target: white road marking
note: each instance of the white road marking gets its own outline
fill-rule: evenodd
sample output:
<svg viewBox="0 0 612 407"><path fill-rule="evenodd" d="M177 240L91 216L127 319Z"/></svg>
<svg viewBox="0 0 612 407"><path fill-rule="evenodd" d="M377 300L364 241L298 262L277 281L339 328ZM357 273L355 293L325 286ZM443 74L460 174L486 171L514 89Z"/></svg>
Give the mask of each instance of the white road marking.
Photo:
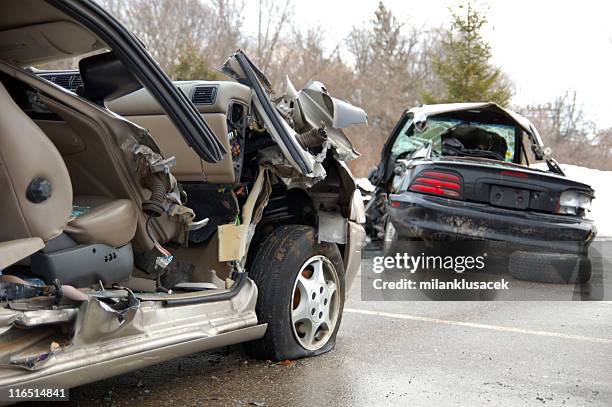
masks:
<svg viewBox="0 0 612 407"><path fill-rule="evenodd" d="M470 328L483 329L498 331L524 334L537 336L554 337L564 339L576 340L595 343L606 344L612 344L612 339L600 338L546 331L531 330L513 327L484 324L468 322L448 320L404 314L351 308L345 308L343 312L373 316L378 316L388 318L426 322L440 324L468 327Z"/></svg>

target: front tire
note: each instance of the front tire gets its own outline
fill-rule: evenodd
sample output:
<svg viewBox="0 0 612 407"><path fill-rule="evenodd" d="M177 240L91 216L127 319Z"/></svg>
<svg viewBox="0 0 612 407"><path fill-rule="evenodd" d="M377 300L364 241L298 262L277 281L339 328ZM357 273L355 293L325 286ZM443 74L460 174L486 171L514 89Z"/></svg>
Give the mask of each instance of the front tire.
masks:
<svg viewBox="0 0 612 407"><path fill-rule="evenodd" d="M252 357L275 361L313 356L327 352L334 348L337 334L341 321L345 295L344 268L340 252L336 244L324 242L317 243L314 228L301 225L285 225L274 230L260 246L248 274L259 289L256 310L259 322L269 324L264 338L245 344L246 350Z"/></svg>

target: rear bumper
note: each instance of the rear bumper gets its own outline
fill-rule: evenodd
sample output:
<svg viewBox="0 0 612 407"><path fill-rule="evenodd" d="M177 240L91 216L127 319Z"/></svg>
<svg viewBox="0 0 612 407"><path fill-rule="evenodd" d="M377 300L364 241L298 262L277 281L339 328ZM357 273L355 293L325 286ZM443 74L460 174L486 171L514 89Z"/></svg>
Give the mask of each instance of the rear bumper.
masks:
<svg viewBox="0 0 612 407"><path fill-rule="evenodd" d="M506 242L520 246L574 253L584 253L596 235L596 229L591 220L564 216L511 210L488 205L461 201L409 192L389 196L390 201L400 202L398 207L387 205L389 218L401 238L421 238L429 240L438 240L448 238L454 238L470 240L485 240Z"/></svg>

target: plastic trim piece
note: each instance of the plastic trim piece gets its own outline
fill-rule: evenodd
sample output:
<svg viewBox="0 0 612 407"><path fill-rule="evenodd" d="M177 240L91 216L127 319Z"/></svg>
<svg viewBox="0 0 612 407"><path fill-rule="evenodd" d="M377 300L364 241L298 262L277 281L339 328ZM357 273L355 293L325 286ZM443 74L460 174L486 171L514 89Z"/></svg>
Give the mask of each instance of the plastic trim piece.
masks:
<svg viewBox="0 0 612 407"><path fill-rule="evenodd" d="M239 293L246 282L248 280L246 271L238 274L232 287L228 290L217 294L205 295L199 297L195 297L165 300L164 304L168 306L175 306L190 305L213 302L228 300L232 298Z"/></svg>

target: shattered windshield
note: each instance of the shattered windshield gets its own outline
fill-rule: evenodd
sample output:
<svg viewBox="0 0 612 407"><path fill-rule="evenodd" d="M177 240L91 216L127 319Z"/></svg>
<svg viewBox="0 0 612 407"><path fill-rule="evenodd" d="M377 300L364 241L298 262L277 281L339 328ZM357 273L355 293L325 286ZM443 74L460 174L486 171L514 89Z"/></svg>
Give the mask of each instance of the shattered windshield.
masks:
<svg viewBox="0 0 612 407"><path fill-rule="evenodd" d="M419 150L429 142L432 142L433 155L448 155L443 145L452 135L460 129L469 129L473 132L480 132L488 134L493 134L502 138L505 142L505 150L500 156L505 162L513 162L515 151L515 135L516 130L515 126L502 124L492 124L456 119L432 117L427 119L427 127L421 132L415 132L412 119L407 121L393 144L391 151L394 158L407 157ZM466 136L461 140L465 143Z"/></svg>

